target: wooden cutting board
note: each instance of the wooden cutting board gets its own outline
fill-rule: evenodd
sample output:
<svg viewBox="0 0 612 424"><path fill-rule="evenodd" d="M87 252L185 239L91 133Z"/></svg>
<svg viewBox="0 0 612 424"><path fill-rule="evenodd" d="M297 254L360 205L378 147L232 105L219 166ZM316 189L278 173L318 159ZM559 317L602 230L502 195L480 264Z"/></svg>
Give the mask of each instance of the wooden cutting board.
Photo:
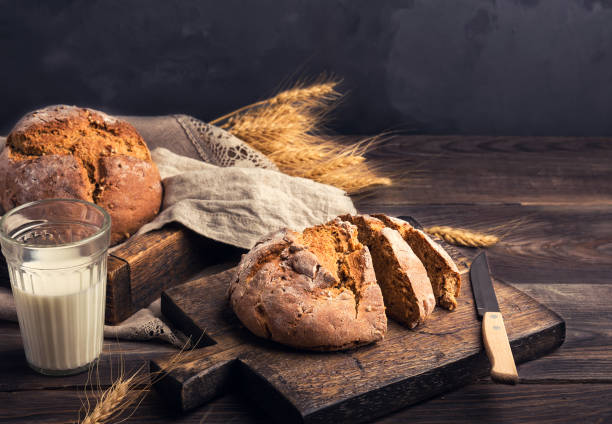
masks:
<svg viewBox="0 0 612 424"><path fill-rule="evenodd" d="M477 318L469 280L468 261L459 261L462 278L462 290L457 309L452 312L437 308L425 324L411 331L389 319L387 336L382 342L345 352L319 353L298 351L255 337L242 326L228 306L225 293L234 270L195 280L167 290L162 294L162 311L178 328L207 346L187 353L180 366L155 385L169 402L184 411L194 408L229 390L239 390L256 405L265 409L277 422L314 423L353 423L366 421L466 384L489 373L490 365L481 340L481 324ZM515 288L495 281L495 288L504 318L515 359L519 363L538 358L559 346L565 338L565 323L559 316ZM156 371L163 367L163 362L152 361L151 370ZM457 251L450 251L457 261Z"/></svg>

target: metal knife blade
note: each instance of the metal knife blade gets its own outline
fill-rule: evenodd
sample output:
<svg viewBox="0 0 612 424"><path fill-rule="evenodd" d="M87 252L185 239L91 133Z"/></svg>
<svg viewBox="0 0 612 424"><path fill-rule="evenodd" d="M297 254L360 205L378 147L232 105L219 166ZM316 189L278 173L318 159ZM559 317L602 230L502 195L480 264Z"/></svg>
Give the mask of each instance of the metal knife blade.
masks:
<svg viewBox="0 0 612 424"><path fill-rule="evenodd" d="M488 263L485 252L483 252L475 258L470 268L470 277L474 299L478 316L481 320L486 312L498 312L500 311L498 302L494 290L490 276Z"/></svg>
<svg viewBox="0 0 612 424"><path fill-rule="evenodd" d="M398 218L407 222L415 228L421 230L423 230L423 226L414 218L411 216L406 215L402 216L398 216Z"/></svg>
<svg viewBox="0 0 612 424"><path fill-rule="evenodd" d="M499 307L490 276L488 262L484 252L475 258L470 268L470 276L477 313L482 320L482 331L483 343L488 357L491 363L491 378L495 381L508 384L517 384L519 379L503 318Z"/></svg>

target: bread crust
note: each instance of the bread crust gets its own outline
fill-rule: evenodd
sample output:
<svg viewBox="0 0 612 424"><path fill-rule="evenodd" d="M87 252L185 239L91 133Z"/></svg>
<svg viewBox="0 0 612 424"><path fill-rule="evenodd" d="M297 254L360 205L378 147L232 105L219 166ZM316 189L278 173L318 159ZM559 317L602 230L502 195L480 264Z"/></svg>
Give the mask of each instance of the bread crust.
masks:
<svg viewBox="0 0 612 424"><path fill-rule="evenodd" d="M0 156L0 185L4 185L2 192L2 207L7 211L16 206L35 200L47 198L75 198L91 201L94 186L90 182L85 170L73 156L54 155L41 156L23 160L14 160L10 151L7 147Z"/></svg>
<svg viewBox="0 0 612 424"><path fill-rule="evenodd" d="M313 350L328 351L347 349L381 340L386 332L387 323L382 295L376 281L369 249L364 246L358 246L352 251L346 253L345 264L349 271L355 280L351 286L341 284L337 270L327 269L319 258L315 247L309 247L300 233L285 229L270 235L262 240L241 260L235 279L231 282L228 293L230 304L241 322L255 335L297 348ZM356 229L350 228L348 223L343 223L344 228L356 234Z"/></svg>
<svg viewBox="0 0 612 424"><path fill-rule="evenodd" d="M153 161L145 161L129 156L120 155L100 158L100 184L96 203L111 213L115 223L113 227L112 243L127 238L143 225L151 220L159 210L159 203L150 201L153 199L161 199L161 187L158 174ZM139 190L133 190L136 186Z"/></svg>
<svg viewBox="0 0 612 424"><path fill-rule="evenodd" d="M112 218L111 243L115 244L127 238L157 214L161 205L162 195L161 179L144 140L129 123L95 110L73 106L57 105L38 110L25 115L15 126L7 138L6 146L0 158L0 202L5 211L27 202L47 198L75 198L96 203L108 211Z"/></svg>

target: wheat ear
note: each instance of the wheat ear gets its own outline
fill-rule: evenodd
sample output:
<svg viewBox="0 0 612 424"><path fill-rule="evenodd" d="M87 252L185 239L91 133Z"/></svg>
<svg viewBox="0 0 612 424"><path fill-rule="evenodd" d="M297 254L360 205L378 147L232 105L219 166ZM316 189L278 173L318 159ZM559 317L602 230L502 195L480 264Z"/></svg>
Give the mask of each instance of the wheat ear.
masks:
<svg viewBox="0 0 612 424"><path fill-rule="evenodd" d="M89 398L87 398L87 406L86 416L79 422L82 424L104 424L120 416L129 408L133 407L132 412L122 419L124 420L133 414L153 385L161 379L167 374L179 367L184 356L186 347L191 343L187 341L187 344L167 361L161 370L151 373L144 373L144 365L139 368L129 377L125 376L122 363L120 374L110 387L102 392L94 408L89 411Z"/></svg>
<svg viewBox="0 0 612 424"><path fill-rule="evenodd" d="M134 404L147 389L137 389L136 387L145 383L139 369L135 374L127 378L122 375L106 390L102 394L93 410L82 420L82 424L101 424L106 422L111 418L118 415Z"/></svg>
<svg viewBox="0 0 612 424"><path fill-rule="evenodd" d="M210 124L217 125L247 110L260 107L267 105L286 104L299 104L306 105L311 108L320 108L339 99L342 95L335 89L341 81L335 80L327 80L323 78L319 78L318 82L308 85L304 82L298 82L290 89L283 91L272 97L242 107L209 122Z"/></svg>
<svg viewBox="0 0 612 424"><path fill-rule="evenodd" d="M489 247L499 242L499 238L494 235L486 234L463 229L446 226L433 226L431 227L425 228L425 231L446 241L451 244L468 247Z"/></svg>

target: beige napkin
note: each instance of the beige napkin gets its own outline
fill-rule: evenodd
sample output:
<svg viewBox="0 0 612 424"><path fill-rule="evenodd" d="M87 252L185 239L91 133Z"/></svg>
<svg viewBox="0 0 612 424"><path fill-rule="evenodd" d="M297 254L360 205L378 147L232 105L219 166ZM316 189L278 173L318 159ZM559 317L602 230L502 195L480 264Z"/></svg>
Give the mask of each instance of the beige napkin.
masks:
<svg viewBox="0 0 612 424"><path fill-rule="evenodd" d="M170 222L178 222L202 235L215 240L243 248L251 248L262 236L283 227L301 230L309 226L325 222L343 213L354 213L355 209L350 199L342 190L306 179L289 176L280 172L261 168L221 167L175 154L164 148L158 148L151 152L163 178L164 190L163 210L154 220L141 228L139 234L157 229Z"/></svg>
<svg viewBox="0 0 612 424"><path fill-rule="evenodd" d="M164 198L161 213L151 222L142 227L139 233L157 229L170 222L178 222L196 232L211 239L244 248L251 248L257 240L268 233L283 227L300 230L306 227L324 222L342 213L356 213L350 197L342 190L306 179L289 176L280 172L266 157L226 131L185 115L158 117L122 117L134 125L141 134L152 151L152 156L160 171L164 187ZM117 326L105 326L105 337L135 340L157 339L182 347L187 339L164 321L158 299ZM9 289L1 289L0 294L0 319L16 320L14 303ZM0 151L5 141L0 140Z"/></svg>

